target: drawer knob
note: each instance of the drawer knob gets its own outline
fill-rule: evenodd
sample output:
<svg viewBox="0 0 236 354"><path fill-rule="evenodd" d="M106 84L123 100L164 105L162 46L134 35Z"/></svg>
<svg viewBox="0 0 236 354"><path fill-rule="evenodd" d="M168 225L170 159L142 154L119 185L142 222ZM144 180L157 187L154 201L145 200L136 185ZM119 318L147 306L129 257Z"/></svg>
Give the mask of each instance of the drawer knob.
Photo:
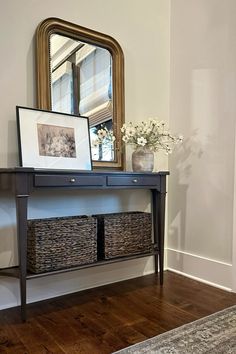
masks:
<svg viewBox="0 0 236 354"><path fill-rule="evenodd" d="M137 183L139 181L137 179L133 179L132 181L133 183Z"/></svg>
<svg viewBox="0 0 236 354"><path fill-rule="evenodd" d="M76 181L76 179L75 178L71 178L70 181L71 183L75 183Z"/></svg>

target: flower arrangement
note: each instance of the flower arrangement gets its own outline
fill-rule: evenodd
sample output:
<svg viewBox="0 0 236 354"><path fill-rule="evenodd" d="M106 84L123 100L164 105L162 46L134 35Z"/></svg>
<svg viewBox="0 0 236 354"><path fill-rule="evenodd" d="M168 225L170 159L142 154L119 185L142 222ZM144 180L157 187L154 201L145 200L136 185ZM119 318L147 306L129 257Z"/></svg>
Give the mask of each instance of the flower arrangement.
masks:
<svg viewBox="0 0 236 354"><path fill-rule="evenodd" d="M108 130L108 129L105 125L101 125L101 128L96 132L97 138L92 141L92 145L95 147L96 147L100 145L113 145L114 142L116 138L115 137L112 130Z"/></svg>
<svg viewBox="0 0 236 354"><path fill-rule="evenodd" d="M122 137L122 141L127 144L133 145L136 150L140 148L144 148L155 152L160 150L164 150L169 155L173 150L173 146L183 141L183 135L172 135L166 127L165 122L159 121L154 118L150 118L148 121L139 123L134 125L131 121L123 125L121 129Z"/></svg>
<svg viewBox="0 0 236 354"><path fill-rule="evenodd" d="M92 145L91 143L92 151L92 158L99 161L102 160L110 161L114 159L114 151L115 149L114 144L115 140L116 140L114 135L112 129L108 129L104 122L98 129L94 127L94 128L91 129L91 139Z"/></svg>

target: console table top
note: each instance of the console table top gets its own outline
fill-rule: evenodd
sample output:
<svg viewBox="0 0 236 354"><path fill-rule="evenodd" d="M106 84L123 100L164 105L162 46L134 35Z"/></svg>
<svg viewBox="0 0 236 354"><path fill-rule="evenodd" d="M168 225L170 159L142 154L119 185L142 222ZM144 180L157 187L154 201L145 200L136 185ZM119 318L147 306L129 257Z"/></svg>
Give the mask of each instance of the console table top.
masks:
<svg viewBox="0 0 236 354"><path fill-rule="evenodd" d="M72 174L101 175L146 175L144 176L151 175L170 175L169 171L147 172L135 172L131 171L103 170L94 170L90 171L80 170L73 170L67 169L63 170L53 169L42 169L27 167L13 167L11 168L0 168L0 173L27 173L32 174L30 173L45 174Z"/></svg>

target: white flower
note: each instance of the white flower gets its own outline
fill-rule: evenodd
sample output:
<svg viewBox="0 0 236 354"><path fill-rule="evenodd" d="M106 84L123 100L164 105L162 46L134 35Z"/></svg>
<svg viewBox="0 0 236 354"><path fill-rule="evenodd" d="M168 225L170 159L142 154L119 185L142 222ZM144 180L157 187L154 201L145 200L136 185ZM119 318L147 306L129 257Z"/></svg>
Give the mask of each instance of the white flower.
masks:
<svg viewBox="0 0 236 354"><path fill-rule="evenodd" d="M99 143L98 140L99 139L94 139L92 142L92 146L95 147L97 147Z"/></svg>
<svg viewBox="0 0 236 354"><path fill-rule="evenodd" d="M136 129L139 134L142 135L144 131L144 127L142 126L137 126Z"/></svg>
<svg viewBox="0 0 236 354"><path fill-rule="evenodd" d="M145 146L147 142L147 140L143 137L141 137L137 139L137 144L143 146Z"/></svg>
<svg viewBox="0 0 236 354"><path fill-rule="evenodd" d="M125 134L122 138L122 139L126 144L129 140L129 137L126 135Z"/></svg>
<svg viewBox="0 0 236 354"><path fill-rule="evenodd" d="M97 134L99 135L97 136L104 137L108 134L107 133L105 129L101 129L99 130L98 130Z"/></svg>
<svg viewBox="0 0 236 354"><path fill-rule="evenodd" d="M122 129L121 127L121 132L124 133L127 127L126 124L123 124Z"/></svg>
<svg viewBox="0 0 236 354"><path fill-rule="evenodd" d="M156 119L152 118L149 118L148 120L150 124L154 124L154 126L157 122L158 123Z"/></svg>
<svg viewBox="0 0 236 354"><path fill-rule="evenodd" d="M144 129L144 131L145 134L151 134L149 133L153 130L151 128L148 128Z"/></svg>
<svg viewBox="0 0 236 354"><path fill-rule="evenodd" d="M133 127L127 127L126 130L126 135L130 136L134 136L134 135L136 131L137 130Z"/></svg>

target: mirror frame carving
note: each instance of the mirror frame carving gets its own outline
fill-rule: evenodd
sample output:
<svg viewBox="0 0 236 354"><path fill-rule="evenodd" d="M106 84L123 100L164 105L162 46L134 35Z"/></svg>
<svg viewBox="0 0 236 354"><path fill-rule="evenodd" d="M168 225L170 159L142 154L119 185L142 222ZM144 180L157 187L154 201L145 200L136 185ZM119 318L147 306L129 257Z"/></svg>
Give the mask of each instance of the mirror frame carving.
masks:
<svg viewBox="0 0 236 354"><path fill-rule="evenodd" d="M76 40L83 41L90 44L99 46L108 50L112 57L113 96L113 132L116 137L115 156L115 161L93 161L93 167L98 168L124 169L124 155L121 149L121 133L120 129L124 121L124 57L123 52L118 42L113 38L105 34L77 25L58 18L51 17L46 19L39 24L36 30L36 70L37 92L37 108L47 110L51 110L51 94L50 51L50 36L53 34L60 34Z"/></svg>

